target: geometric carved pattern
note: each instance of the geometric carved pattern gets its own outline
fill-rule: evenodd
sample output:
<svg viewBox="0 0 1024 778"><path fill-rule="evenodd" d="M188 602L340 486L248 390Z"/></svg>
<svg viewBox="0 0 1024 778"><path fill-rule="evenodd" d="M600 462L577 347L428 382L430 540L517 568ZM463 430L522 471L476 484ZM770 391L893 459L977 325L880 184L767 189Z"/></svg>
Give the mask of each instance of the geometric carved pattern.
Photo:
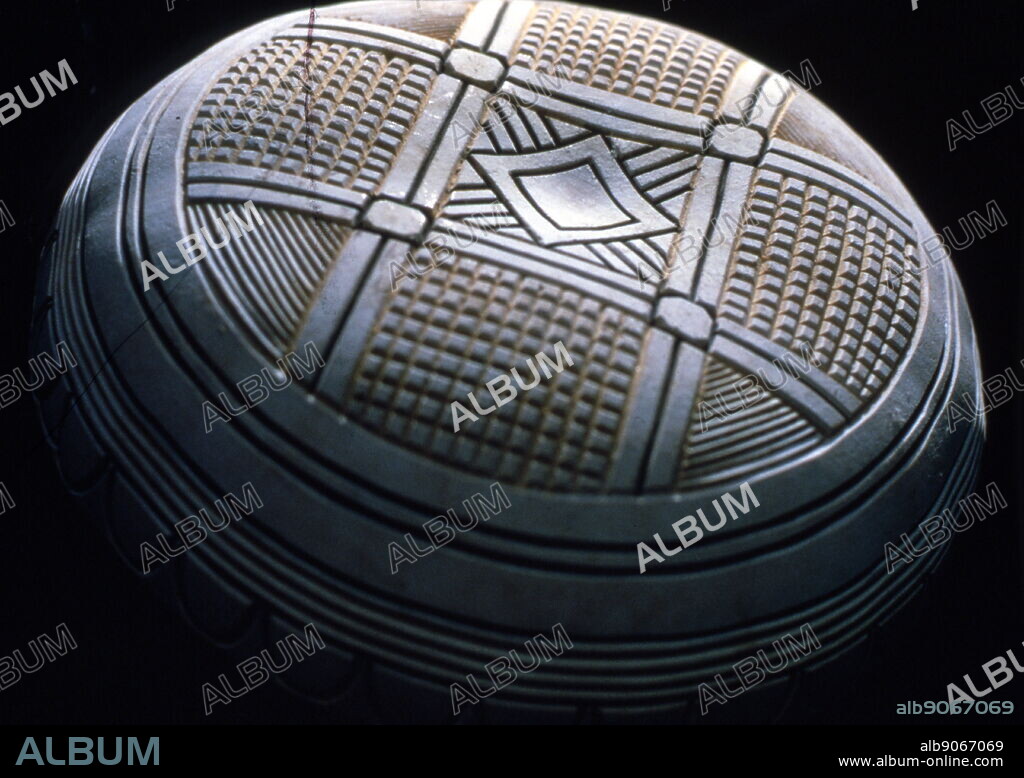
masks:
<svg viewBox="0 0 1024 778"><path fill-rule="evenodd" d="M913 247L894 226L859 205L812 182L764 169L758 172L747 204L741 234L718 313L795 352L801 344L810 344L826 373L866 401L876 394L892 374L909 343L920 306L920 282L913 261ZM883 282L882 271L898 267L899 286Z"/></svg>
<svg viewBox="0 0 1024 778"><path fill-rule="evenodd" d="M566 71L574 82L641 100L710 117L717 113L725 89L742 59L736 52L696 34L635 17L603 12L596 9L551 4L538 6L520 41L514 64L551 75Z"/></svg>
<svg viewBox="0 0 1024 778"><path fill-rule="evenodd" d="M377 52L336 44L277 39L256 48L228 69L202 103L190 135L188 159L193 162L229 162L293 174L363 192L375 192L408 134L433 75L429 67Z"/></svg>
<svg viewBox="0 0 1024 778"><path fill-rule="evenodd" d="M779 107L759 105L757 114L736 109L742 97L757 98L768 73L717 42L654 22L576 6L478 4L459 27L454 3L431 37L364 21L326 17L282 31L228 66L193 118L186 169L188 223L194 232L251 196L267 225L224 248L199 271L261 350L276 357L314 337L332 364L312 389L353 422L435 461L532 488L583 491L683 488L794 456L839 431L876 396L895 372L913 335L922 299L912 231L888 193L840 162L770 132ZM529 382L528 360L561 340L578 364L452 433L451 403L473 392L488 408L485 383L516 368ZM727 384L791 351L804 357L808 343L818 366L702 431L699 408L736 397ZM408 248L421 272L439 238L449 257L424 273L407 273L394 292L367 291ZM788 137L810 133L819 122L805 109ZM883 266L901 280L895 291L882 281Z"/></svg>
<svg viewBox="0 0 1024 778"><path fill-rule="evenodd" d="M235 318L264 352L276 358L303 344L296 343L304 316L316 294L321 279L351 231L335 223L310 215L262 207L259 212L264 224L245 236L244 240L232 239L216 250L216 262L204 261L207 277L222 303L235 309ZM192 203L186 209L190 232L197 233L202 229L219 245L229 233L226 220L230 212L243 221L247 218L241 207L228 203ZM305 251L291 251L291 235L304 235ZM180 258L172 258L172 262L180 263Z"/></svg>
<svg viewBox="0 0 1024 778"><path fill-rule="evenodd" d="M352 420L391 439L472 472L480 472L507 482L545 489L596 491L603 487L638 361L645 323L614 308L605 307L579 293L460 256L415 282L404 282L379 315L367 348L361 357L342 409ZM463 426L453 435L451 403L456 399L472 410L466 395L473 391L484 410L493 404L483 384L515 368L527 387L539 375L540 383L527 391L519 390L516 400ZM540 351L554 358L552 344L562 340L575 364L547 380L534 357ZM533 359L534 373L526 360Z"/></svg>
<svg viewBox="0 0 1024 778"><path fill-rule="evenodd" d="M810 622L822 637L815 664L856 645L919 587L941 553L885 575L877 550L922 516L939 514L967 491L977 467L983 423L948 430L943 418L950 397L979 394L973 332L953 270L915 267L913 249L927 228L923 215L881 160L836 117L807 96L768 106L765 85L780 77L692 33L599 11L494 0L472 3L352 3L269 22L228 40L155 87L115 125L81 172L62 209L39 333L49 345L67 336L84 366L41 404L64 456L86 461L68 480L106 501L110 533L123 550L252 477L269 509L204 547L200 563L162 574L195 624L223 640L308 621L321 625L329 648L305 694L383 713L448 718L447 685L545 625L563 621L580 647L467 714L475 721L696 719L696 685L754 647ZM386 542L496 480L509 487L513 509L428 564L394 574L383 554ZM264 352L300 349L315 340L326 362L310 381L293 384L213 438L198 433L198 404L257 369ZM752 515L641 578L632 548L654 530L735 487L747 474L761 501ZM138 260L216 221L252 198L262 221L150 295L138 290ZM527 156L590 143L571 178L525 181L533 212L482 173L473 155ZM528 361L560 340L575 363L452 434L451 402L472 393L489 409L486 382L515 370L532 384ZM821 364L741 408L731 384L794 353L807 340ZM569 81L497 121L487 98L516 92L537 69ZM455 238L438 266L388 285L389 264L448 232ZM558 231L617 229L615 209L638 234L541 241L535 220L550 215ZM290 97L281 80L305 62L308 46L313 92ZM233 133L199 149L196 134L223 109ZM271 115L235 123L253 92L270 89ZM880 264L902 268L895 298L879 285ZM625 185L671 227L652 227L651 211L616 198ZM58 418L78 389L86 393L70 426ZM496 232L472 232L497 200ZM613 163L626 180L598 192ZM168 396L183 414L148 412ZM681 237L667 264L657 246ZM720 411L702 419L701 401ZM736 110L751 97L759 111Z"/></svg>
<svg viewBox="0 0 1024 778"><path fill-rule="evenodd" d="M525 154L517 153L502 155L475 154L470 158L494 189L505 196L514 212L540 243L546 246L576 242L640 237L672 230L675 225L642 198L614 159L605 142L597 136L591 136L568 146Z"/></svg>
<svg viewBox="0 0 1024 778"><path fill-rule="evenodd" d="M490 155L476 154L470 158L490 184L505 196L516 215L544 246L595 240L625 239L672 229L675 225L643 199L615 161L603 140L595 135L562 148L554 148L532 154Z"/></svg>
<svg viewBox="0 0 1024 778"><path fill-rule="evenodd" d="M733 387L747 374L725 364L710 356L706 361L699 397L716 411L723 414L724 418L707 413L703 420L695 403L676 481L676 487L682 489L710 474L716 474L754 462L762 465L781 453L790 458L822 441L822 435L776 393L764 392L754 401L742 406Z"/></svg>
<svg viewBox="0 0 1024 778"><path fill-rule="evenodd" d="M546 114L543 110L502 102L484 122L441 216L488 228L528 243L538 243L566 254L569 260L595 265L637 280L639 265L644 275L660 273L668 263L672 243L691 188L699 157L691 152L599 134ZM591 179L582 186L565 186L565 200L543 210L537 208L526 190L529 180L519 168L536 163L539 172L545 154L563 161L576 157L590 162L583 175ZM617 212L622 220L603 229L597 224L562 230L557 222L560 214L573 214L577 218L594 218L595 213ZM496 174L502 165L516 171L516 177ZM562 172L564 178L580 174L580 167ZM544 182L550 192L559 192L550 180ZM571 200L590 194L590 203Z"/></svg>

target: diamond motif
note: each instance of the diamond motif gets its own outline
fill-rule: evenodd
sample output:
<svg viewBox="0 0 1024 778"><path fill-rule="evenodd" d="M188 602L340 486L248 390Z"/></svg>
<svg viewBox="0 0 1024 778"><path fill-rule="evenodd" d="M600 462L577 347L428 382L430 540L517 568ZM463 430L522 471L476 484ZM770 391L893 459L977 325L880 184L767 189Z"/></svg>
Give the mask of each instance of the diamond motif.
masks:
<svg viewBox="0 0 1024 778"><path fill-rule="evenodd" d="M503 154L476 153L469 158L477 171L485 178L537 241L546 246L593 241L619 240L672 232L677 226L657 210L638 192L600 136L592 136L567 146L531 153Z"/></svg>

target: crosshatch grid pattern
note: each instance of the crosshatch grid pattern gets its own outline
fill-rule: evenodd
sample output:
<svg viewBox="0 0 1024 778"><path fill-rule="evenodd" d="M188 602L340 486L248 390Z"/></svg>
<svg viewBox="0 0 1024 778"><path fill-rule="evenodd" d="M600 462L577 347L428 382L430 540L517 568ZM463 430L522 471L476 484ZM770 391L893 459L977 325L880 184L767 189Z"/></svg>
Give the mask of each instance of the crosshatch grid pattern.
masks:
<svg viewBox="0 0 1024 778"><path fill-rule="evenodd" d="M436 458L519 486L599 491L605 484L640 355L646 324L636 318L575 291L459 255L450 264L402 286L381 311L344 403L343 411L368 428ZM458 434L453 434L451 403L456 399L472 412L467 393L473 392L483 410L494 405L484 383L515 369L526 386L535 378L527 360L532 359L541 382L530 390L518 390L516 399L493 413L462 424ZM562 341L575 364L547 379L534 356L542 351L554 360L553 344Z"/></svg>
<svg viewBox="0 0 1024 778"><path fill-rule="evenodd" d="M743 58L722 45L699 36L649 20L615 14L591 8L551 4L538 6L533 17L525 28L515 55L514 64L552 75L560 71L569 72L575 82L642 100L711 117L719 110L725 90Z"/></svg>
<svg viewBox="0 0 1024 778"><path fill-rule="evenodd" d="M188 150L189 161L235 163L288 173L369 193L377 190L409 133L435 74L429 67L378 52L320 42L272 40L260 45L228 69L204 100L193 124Z"/></svg>
<svg viewBox="0 0 1024 778"><path fill-rule="evenodd" d="M882 281L883 267L914 268L914 246L883 219L842 196L799 178L761 169L757 174L745 211L746 217L718 313L796 352L797 343L810 343L827 373L865 401L876 394L894 372L912 338L921 302L920 281L916 272L903 272L898 290Z"/></svg>

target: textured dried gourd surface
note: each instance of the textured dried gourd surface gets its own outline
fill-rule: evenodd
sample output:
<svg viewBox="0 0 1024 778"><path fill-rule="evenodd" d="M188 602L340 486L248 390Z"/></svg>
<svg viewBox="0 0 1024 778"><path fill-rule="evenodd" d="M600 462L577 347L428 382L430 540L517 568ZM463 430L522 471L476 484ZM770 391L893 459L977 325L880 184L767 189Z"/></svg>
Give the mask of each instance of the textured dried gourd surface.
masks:
<svg viewBox="0 0 1024 778"><path fill-rule="evenodd" d="M314 323L328 346L359 341L352 369L315 390L356 422L426 457L512 484L582 492L683 488L727 472L734 476L791 458L835 436L870 405L898 368L912 338L921 302L915 235L900 186L868 147L812 99L736 52L697 34L636 17L559 4L482 4L432 3L416 14L374 3L357 13L328 8L305 30L300 24L256 46L222 75L195 114L185 177L190 181L247 180L297 193L310 180L360 195L359 208L376 199L400 202L427 216L427 239L441 240L456 256L418 277L406 271L391 294L378 289L410 251L421 269L432 265L422 237L398 221L387 241L348 251L357 219L318 210L311 194L301 214L264 202L269 226L244 246L227 246L211 278L242 330L272 358L304 343ZM515 368L529 376L527 360L560 340L579 364L452 436L451 402ZM785 364L786 353L817 364L797 381L712 424L702 424L698 411L760 365ZM319 297L340 284L349 285L358 305L377 309L371 322L310 318ZM211 203L194 187L188 205L190 227L197 230L231 210L222 193ZM477 70L444 67L442 42L496 73L484 88L471 84ZM368 270L338 280L337 266L358 251L376 251ZM208 140L210 121L238 122L240 130ZM698 256L682 252L693 240L707 248ZM251 123L249 105L272 105ZM883 283L884 266L903 283Z"/></svg>
<svg viewBox="0 0 1024 778"><path fill-rule="evenodd" d="M485 720L543 713L553 719L696 718L694 687L810 622L823 645L797 671L840 655L893 615L940 561L941 551L887 576L881 544L956 501L977 470L981 424L947 437L940 404L952 389L977 389L969 321L945 269L918 272L923 217L883 161L831 112L760 65L700 35L645 19L576 6L522 2L373 2L319 9L312 25L298 16L224 43L152 91L100 145L68 194L49 259L55 269L40 300L39 351L68 338L84 366L38 394L66 482L102 515L116 548L138 569L138 544L251 478L268 507L146 577L201 630L245 659L309 620L321 626L330 649L278 678L305 694L389 718L450 718L448 686L561 619L575 647L479 706ZM145 255L134 242L141 232L173 242L188 231L222 235L218 224L252 199L264 222L146 295L124 283ZM710 500L748 477L763 499L759 509L641 577L634 546ZM392 577L386 546L496 480L513 495L511 509ZM312 341L326 366L205 437L198 406L257 369ZM453 434L450 403L474 392L513 369L529 381L528 361L561 341L575 363ZM698 409L761 367L775 384L779 366L810 355L815 363L760 399L704 427ZM787 671L764 682L766 708L783 708L797 681ZM141 327L108 300L152 317ZM169 395L181 415L156 414ZM111 247L132 246L122 265ZM184 161L165 149L184 143Z"/></svg>

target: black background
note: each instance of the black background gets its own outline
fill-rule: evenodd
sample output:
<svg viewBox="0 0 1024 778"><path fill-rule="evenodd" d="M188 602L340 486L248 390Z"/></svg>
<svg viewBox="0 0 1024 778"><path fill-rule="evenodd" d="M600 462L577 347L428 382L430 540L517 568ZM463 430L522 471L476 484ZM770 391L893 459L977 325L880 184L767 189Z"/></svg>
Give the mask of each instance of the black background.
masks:
<svg viewBox="0 0 1024 778"><path fill-rule="evenodd" d="M979 101L1012 83L1023 97L1022 25L1016 0L923 0L914 12L910 0L673 0L667 13L659 0L636 3L593 3L673 22L720 40L782 72L810 59L822 82L811 91L861 133L901 177L937 231L995 199L1010 225L953 256L972 311L986 377L1012 366L1023 379L1024 342L1020 312L1024 266L1021 261L1021 143L1024 115L1019 115L949 152L945 122L966 110L983 123ZM238 659L200 639L179 615L160 607L60 485L55 465L43 444L33 401L26 396L0 413L0 476L18 505L0 517L0 656L26 647L29 640L65 621L80 647L0 693L0 722L22 724L331 723L337 718L268 684L204 717L201 684L231 671ZM31 304L39 255L65 190L104 130L148 88L225 36L271 15L300 9L293 1L179 0L171 13L163 0L111 2L38 0L4 5L1 91L10 91L66 57L79 82L0 128L0 195L17 223L0 234L0 373L27 364ZM991 412L980 483L996 482L1011 506L960 536L928 588L868 641L869 649L844 656L819 678L808 679L782 719L787 723L921 723L923 718L895 715L897 702L945 699L946 685L969 673L979 681L983 663L1022 643L1021 437L1024 396ZM773 720L752 694L730 703L755 722ZM1018 676L987 699L1009 699L1024 709L1024 678ZM1007 722L1006 716L971 717L971 723Z"/></svg>

